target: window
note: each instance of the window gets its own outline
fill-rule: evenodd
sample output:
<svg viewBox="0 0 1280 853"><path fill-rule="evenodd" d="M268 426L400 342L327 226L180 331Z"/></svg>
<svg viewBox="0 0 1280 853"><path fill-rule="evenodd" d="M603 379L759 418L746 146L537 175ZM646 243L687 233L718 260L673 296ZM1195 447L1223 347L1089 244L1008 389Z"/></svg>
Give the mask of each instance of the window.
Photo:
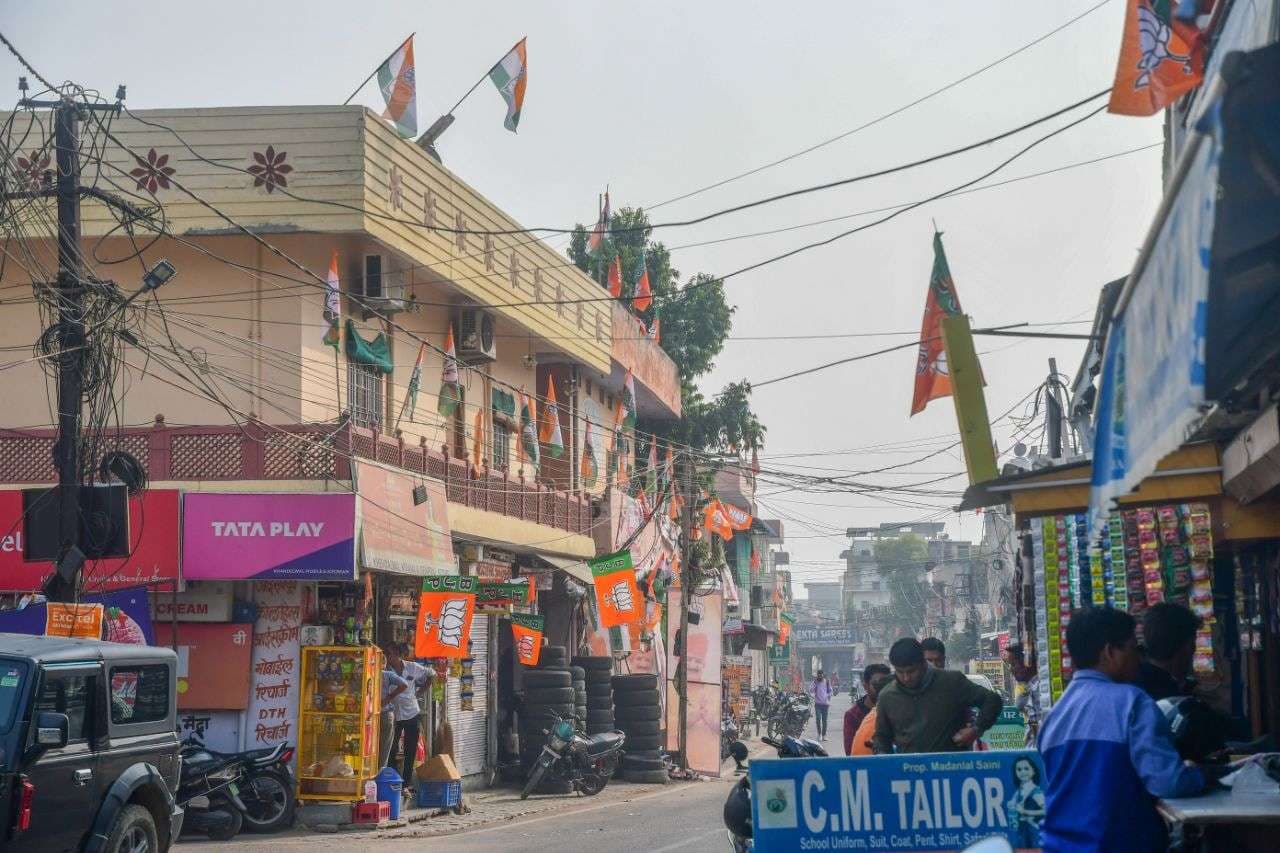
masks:
<svg viewBox="0 0 1280 853"><path fill-rule="evenodd" d="M507 470L510 462L510 439L511 431L507 425L494 419L492 427L492 465L495 470Z"/></svg>
<svg viewBox="0 0 1280 853"><path fill-rule="evenodd" d="M65 714L68 719L68 743L87 741L92 731L92 691L94 682L92 676L83 674L64 675L51 670L45 674L35 706L35 712L49 712Z"/></svg>
<svg viewBox="0 0 1280 853"><path fill-rule="evenodd" d="M163 721L168 716L169 684L169 667L163 664L111 668L111 719L114 724L127 724Z"/></svg>
<svg viewBox="0 0 1280 853"><path fill-rule="evenodd" d="M24 662L16 660L0 659L0 734L8 732L11 727L24 692L23 684L27 671L27 666Z"/></svg>
<svg viewBox="0 0 1280 853"><path fill-rule="evenodd" d="M364 428L381 429L383 401L381 376L375 367L348 361L348 406L353 424Z"/></svg>

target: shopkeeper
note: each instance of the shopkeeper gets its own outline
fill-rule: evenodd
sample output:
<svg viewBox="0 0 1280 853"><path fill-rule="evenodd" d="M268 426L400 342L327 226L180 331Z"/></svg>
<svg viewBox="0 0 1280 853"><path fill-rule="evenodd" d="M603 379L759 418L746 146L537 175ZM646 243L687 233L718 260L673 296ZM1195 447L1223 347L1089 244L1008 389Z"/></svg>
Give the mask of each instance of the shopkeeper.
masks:
<svg viewBox="0 0 1280 853"><path fill-rule="evenodd" d="M406 689L396 693L390 701L393 712L394 723L387 763L388 767L394 764L398 749L404 749L401 764L401 776L406 788L412 788L412 774L420 733L419 716L421 712L420 698L424 696L430 685L433 674L431 670L419 663L404 659L404 653L408 650L404 644L390 643L385 646L384 651L387 667L406 684Z"/></svg>

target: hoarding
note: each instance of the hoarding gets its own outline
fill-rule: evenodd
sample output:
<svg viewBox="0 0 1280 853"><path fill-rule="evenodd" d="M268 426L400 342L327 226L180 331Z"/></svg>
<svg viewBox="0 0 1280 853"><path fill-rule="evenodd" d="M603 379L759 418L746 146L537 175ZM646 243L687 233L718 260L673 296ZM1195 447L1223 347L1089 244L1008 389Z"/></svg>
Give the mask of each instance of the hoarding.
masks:
<svg viewBox="0 0 1280 853"><path fill-rule="evenodd" d="M361 563L368 569L411 575L457 575L458 567L453 551L444 483L435 478L399 473L372 463L358 462L356 466L356 483L359 501ZM415 505L414 488L420 486L425 489L426 501Z"/></svg>

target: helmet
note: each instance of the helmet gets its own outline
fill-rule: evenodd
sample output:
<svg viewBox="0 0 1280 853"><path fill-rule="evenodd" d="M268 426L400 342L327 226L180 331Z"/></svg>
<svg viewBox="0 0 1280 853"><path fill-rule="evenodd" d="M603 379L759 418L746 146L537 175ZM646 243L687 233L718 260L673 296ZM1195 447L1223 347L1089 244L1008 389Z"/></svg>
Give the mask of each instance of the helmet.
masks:
<svg viewBox="0 0 1280 853"><path fill-rule="evenodd" d="M1202 762L1211 754L1225 748L1225 735L1222 729L1222 718L1201 700L1190 695L1160 699L1157 704L1169 727L1174 745L1183 759Z"/></svg>
<svg viewBox="0 0 1280 853"><path fill-rule="evenodd" d="M744 776L740 782L734 785L723 807L723 821L726 828L740 838L752 838L752 818L749 778Z"/></svg>

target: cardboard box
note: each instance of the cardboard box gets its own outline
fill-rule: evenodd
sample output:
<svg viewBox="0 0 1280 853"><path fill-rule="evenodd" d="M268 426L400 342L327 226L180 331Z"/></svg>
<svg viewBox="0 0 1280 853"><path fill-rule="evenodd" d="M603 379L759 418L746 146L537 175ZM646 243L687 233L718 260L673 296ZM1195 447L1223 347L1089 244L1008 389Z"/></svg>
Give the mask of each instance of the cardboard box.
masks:
<svg viewBox="0 0 1280 853"><path fill-rule="evenodd" d="M454 781L462 779L450 755L441 754L433 757L416 768L415 775L420 781Z"/></svg>

